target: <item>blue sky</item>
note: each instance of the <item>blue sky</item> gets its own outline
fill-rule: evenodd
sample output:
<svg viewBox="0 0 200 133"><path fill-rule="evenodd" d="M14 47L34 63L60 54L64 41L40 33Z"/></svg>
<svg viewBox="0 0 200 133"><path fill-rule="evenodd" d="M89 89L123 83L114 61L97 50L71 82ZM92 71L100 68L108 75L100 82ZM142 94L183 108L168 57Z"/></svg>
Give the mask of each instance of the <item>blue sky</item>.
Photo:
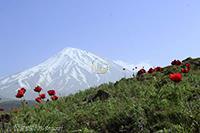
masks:
<svg viewBox="0 0 200 133"><path fill-rule="evenodd" d="M149 60L152 65L167 65L173 59L183 59L189 56L194 57L200 57L200 1L198 0L0 0L0 76L4 76L24 70L40 63L61 50L66 47L73 47L86 50L107 58L117 60L123 60L127 62L136 64L143 61Z"/></svg>

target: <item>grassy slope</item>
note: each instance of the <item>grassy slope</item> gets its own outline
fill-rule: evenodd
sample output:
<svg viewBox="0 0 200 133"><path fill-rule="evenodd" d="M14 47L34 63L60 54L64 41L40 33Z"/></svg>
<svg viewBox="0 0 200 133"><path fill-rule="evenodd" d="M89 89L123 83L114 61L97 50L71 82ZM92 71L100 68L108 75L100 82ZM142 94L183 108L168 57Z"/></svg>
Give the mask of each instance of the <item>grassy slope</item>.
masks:
<svg viewBox="0 0 200 133"><path fill-rule="evenodd" d="M36 124L40 126L59 127L63 127L64 132L73 132L77 131L84 132L171 132L199 132L200 122L200 70L198 66L192 64L192 70L188 73L183 75L183 80L179 83L174 83L168 79L168 72L172 72L181 71L171 66L164 68L164 73L157 72L154 76L151 74L146 74L144 79L139 81L135 78L127 79L123 79L115 83L104 84L96 88L92 88L61 99L57 101L42 105L38 108L28 107L18 112L12 112L13 119L12 122L16 124L21 124L26 126ZM99 89L107 91L112 97L105 101L98 101L90 103L82 102L85 98L96 93ZM196 62L200 61L200 58L189 60L189 62Z"/></svg>

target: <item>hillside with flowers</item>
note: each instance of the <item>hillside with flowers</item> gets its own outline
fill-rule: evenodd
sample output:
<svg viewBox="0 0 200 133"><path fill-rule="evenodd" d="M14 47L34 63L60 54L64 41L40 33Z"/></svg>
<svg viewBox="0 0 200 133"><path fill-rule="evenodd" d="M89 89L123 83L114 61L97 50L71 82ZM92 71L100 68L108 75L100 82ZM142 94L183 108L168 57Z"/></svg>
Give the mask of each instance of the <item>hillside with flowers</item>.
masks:
<svg viewBox="0 0 200 133"><path fill-rule="evenodd" d="M34 90L38 96L34 100L38 103L31 107L27 106L26 100L22 98L26 95L26 88L20 88L16 96L17 99L21 99L22 103L21 108L12 110L11 113L1 112L0 120L2 129L4 131L12 130L13 131L23 131L44 132L48 133L55 132L75 132L94 133L98 132L103 133L115 133L119 132L134 133L149 133L154 132L158 133L171 132L196 133L200 132L200 58L188 58L182 61L173 60L169 66L165 67L159 67L151 68L148 70L143 69L139 70L136 76L126 79L124 78L114 83L103 84L98 87L89 89L66 97L58 97L55 90L49 90L45 93L40 86L36 86Z"/></svg>

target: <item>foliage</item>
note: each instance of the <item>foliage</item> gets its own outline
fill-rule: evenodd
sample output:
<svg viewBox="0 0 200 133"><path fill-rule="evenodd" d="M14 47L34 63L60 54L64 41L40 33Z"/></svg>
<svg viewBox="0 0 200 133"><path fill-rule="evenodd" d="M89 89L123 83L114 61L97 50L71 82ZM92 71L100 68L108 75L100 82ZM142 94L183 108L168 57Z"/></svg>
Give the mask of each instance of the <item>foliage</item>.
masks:
<svg viewBox="0 0 200 133"><path fill-rule="evenodd" d="M136 78L122 79L115 83L103 84L98 87L89 89L60 99L56 101L52 101L45 104L39 104L33 107L26 107L16 112L12 112L12 125L17 124L25 126L37 125L43 127L55 127L43 132L54 132L56 127L61 127L60 132L81 132L86 133L105 132L114 132L112 133L121 132L133 133L154 132L158 133L179 132L187 133L190 132L200 132L200 71L199 67L191 63L191 69L189 73L182 73L182 81L177 83L170 80L168 75L171 73L180 72L181 66L170 66L163 68L163 72L156 72L152 74L148 73L144 74L143 80L139 80ZM94 94L99 90L103 90L109 93L111 97L104 101L99 100L88 103L83 100ZM198 59L189 59L192 61L200 61L199 57Z"/></svg>

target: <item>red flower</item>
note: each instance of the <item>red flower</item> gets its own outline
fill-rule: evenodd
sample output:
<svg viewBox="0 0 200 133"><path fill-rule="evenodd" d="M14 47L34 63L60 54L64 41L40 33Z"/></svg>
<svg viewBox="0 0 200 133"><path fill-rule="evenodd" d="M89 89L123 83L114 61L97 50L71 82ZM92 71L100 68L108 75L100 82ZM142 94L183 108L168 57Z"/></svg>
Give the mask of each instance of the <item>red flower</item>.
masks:
<svg viewBox="0 0 200 133"><path fill-rule="evenodd" d="M42 88L40 86L36 86L38 87L35 87L34 91L39 93L40 91L41 93Z"/></svg>
<svg viewBox="0 0 200 133"><path fill-rule="evenodd" d="M42 99L45 99L46 97L46 95L45 94L41 94L38 96Z"/></svg>
<svg viewBox="0 0 200 133"><path fill-rule="evenodd" d="M148 71L148 73L153 73L154 71L153 67L152 69L151 67Z"/></svg>
<svg viewBox="0 0 200 133"><path fill-rule="evenodd" d="M172 73L174 74L170 74L169 77L172 81L176 82L180 82L182 80L182 76L181 73Z"/></svg>
<svg viewBox="0 0 200 133"><path fill-rule="evenodd" d="M178 66L182 64L180 60L175 60L170 63L173 65L178 65Z"/></svg>
<svg viewBox="0 0 200 133"><path fill-rule="evenodd" d="M42 103L42 99L40 97L36 97L38 98L35 98L35 101L39 103Z"/></svg>
<svg viewBox="0 0 200 133"><path fill-rule="evenodd" d="M55 95L56 94L55 90L49 90L48 93L50 96Z"/></svg>
<svg viewBox="0 0 200 133"><path fill-rule="evenodd" d="M191 66L189 63L186 63L185 65L189 70Z"/></svg>
<svg viewBox="0 0 200 133"><path fill-rule="evenodd" d="M147 72L146 71L145 69L140 69L137 74L137 75L141 75Z"/></svg>
<svg viewBox="0 0 200 133"><path fill-rule="evenodd" d="M181 61L177 60L176 63L176 65L181 65L182 64Z"/></svg>
<svg viewBox="0 0 200 133"><path fill-rule="evenodd" d="M26 89L24 88L20 88L22 89L19 89L17 94L16 97L17 98L22 98L24 95L26 91Z"/></svg>
<svg viewBox="0 0 200 133"><path fill-rule="evenodd" d="M54 95L50 97L52 98L51 99L54 101L58 100L58 96Z"/></svg>
<svg viewBox="0 0 200 133"><path fill-rule="evenodd" d="M157 67L154 69L156 72L160 72L163 71L163 68L159 67Z"/></svg>
<svg viewBox="0 0 200 133"><path fill-rule="evenodd" d="M175 60L171 62L171 65L176 65L176 60Z"/></svg>
<svg viewBox="0 0 200 133"><path fill-rule="evenodd" d="M21 88L20 91L22 91L25 95L26 89L25 88Z"/></svg>
<svg viewBox="0 0 200 133"><path fill-rule="evenodd" d="M189 69L187 68L182 68L181 71L183 73L188 73L189 71Z"/></svg>
<svg viewBox="0 0 200 133"><path fill-rule="evenodd" d="M22 98L24 96L24 92L22 90L18 90L18 92L16 96L16 98Z"/></svg>

